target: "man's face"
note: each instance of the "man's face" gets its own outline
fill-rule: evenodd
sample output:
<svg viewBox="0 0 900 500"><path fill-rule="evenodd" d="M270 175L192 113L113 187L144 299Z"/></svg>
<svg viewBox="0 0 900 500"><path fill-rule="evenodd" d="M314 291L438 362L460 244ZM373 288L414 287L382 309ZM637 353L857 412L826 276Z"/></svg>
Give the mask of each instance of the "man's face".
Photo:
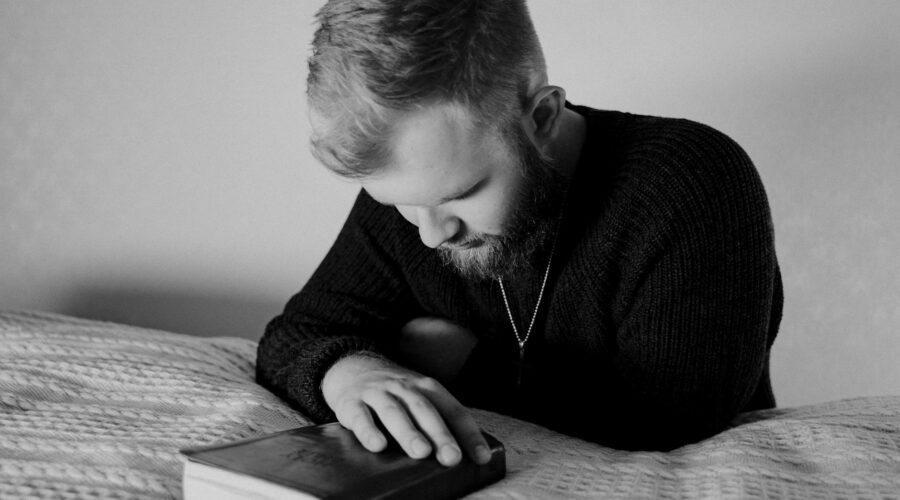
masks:
<svg viewBox="0 0 900 500"><path fill-rule="evenodd" d="M429 107L412 113L398 123L391 144L392 157L383 170L363 180L363 187L378 202L396 207L407 220L418 227L421 240L426 245L439 251L443 259L466 277L489 278L508 275L532 264L532 256L553 234L565 187L564 180L551 163L542 157L518 127L506 134L477 127L467 112L459 106L446 104Z"/></svg>

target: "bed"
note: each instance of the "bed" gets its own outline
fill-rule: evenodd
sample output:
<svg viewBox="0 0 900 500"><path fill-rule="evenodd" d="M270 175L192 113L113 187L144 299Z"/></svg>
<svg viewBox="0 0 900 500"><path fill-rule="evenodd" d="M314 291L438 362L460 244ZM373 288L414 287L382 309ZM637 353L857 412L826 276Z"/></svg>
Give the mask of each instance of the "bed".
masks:
<svg viewBox="0 0 900 500"><path fill-rule="evenodd" d="M309 424L309 420L254 382L255 342L237 338L203 338L45 313L0 311L0 498L181 498L182 462L176 450ZM900 498L900 395L849 399L816 405L760 411L740 415L726 431L704 441L669 452L622 452L556 433L538 426L486 411L475 410L480 425L503 441L507 449L508 477L470 496L477 499L679 498Z"/></svg>

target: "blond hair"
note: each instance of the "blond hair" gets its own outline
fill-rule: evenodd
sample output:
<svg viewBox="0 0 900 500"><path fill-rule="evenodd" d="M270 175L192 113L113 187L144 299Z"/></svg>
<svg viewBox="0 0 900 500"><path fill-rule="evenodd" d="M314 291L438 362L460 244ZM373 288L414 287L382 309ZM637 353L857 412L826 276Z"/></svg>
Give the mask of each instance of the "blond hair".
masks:
<svg viewBox="0 0 900 500"><path fill-rule="evenodd" d="M314 123L314 132L311 142L314 155L332 170L349 177L363 177L378 169L388 158L387 146L393 124L401 114L436 103L449 102L462 104L480 124L501 126L508 123L521 112L535 79L545 81L546 70L542 51L524 0L331 0L317 13L318 27L313 42L313 53L309 59L308 100Z"/></svg>

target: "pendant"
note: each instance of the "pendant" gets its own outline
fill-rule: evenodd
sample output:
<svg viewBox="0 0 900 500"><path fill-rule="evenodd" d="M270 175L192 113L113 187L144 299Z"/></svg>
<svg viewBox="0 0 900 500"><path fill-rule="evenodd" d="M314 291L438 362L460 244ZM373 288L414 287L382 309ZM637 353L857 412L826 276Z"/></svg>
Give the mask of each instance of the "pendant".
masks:
<svg viewBox="0 0 900 500"><path fill-rule="evenodd" d="M545 289L552 265L556 246L555 240L554 245L551 251L547 266L545 270L541 286L532 316L524 337L520 337L509 303L502 278L497 277L507 314L519 347L519 364L518 362L516 389L521 388L523 376L525 349L525 345L530 337L534 324L539 312Z"/></svg>
<svg viewBox="0 0 900 500"><path fill-rule="evenodd" d="M520 388L522 383L524 362L525 349L525 345L523 342L519 342L519 360L518 367L517 384L517 388Z"/></svg>

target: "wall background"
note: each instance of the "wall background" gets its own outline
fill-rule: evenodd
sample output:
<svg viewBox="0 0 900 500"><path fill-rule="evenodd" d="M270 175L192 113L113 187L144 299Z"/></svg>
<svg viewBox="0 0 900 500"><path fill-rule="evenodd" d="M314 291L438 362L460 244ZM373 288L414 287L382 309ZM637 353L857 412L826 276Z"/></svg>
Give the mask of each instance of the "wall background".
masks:
<svg viewBox="0 0 900 500"><path fill-rule="evenodd" d="M308 154L304 96L305 65L317 2L269 1L96 0L91 2L0 0L0 309L39 309L202 335L259 336L264 325L308 277L334 239L357 188L326 173ZM781 405L795 405L856 396L900 393L900 221L900 89L900 3L889 1L661 1L531 0L532 11L545 47L552 82L566 88L572 102L648 114L687 117L715 126L741 143L756 162L770 195L786 292L785 316L773 355L773 382Z"/></svg>

